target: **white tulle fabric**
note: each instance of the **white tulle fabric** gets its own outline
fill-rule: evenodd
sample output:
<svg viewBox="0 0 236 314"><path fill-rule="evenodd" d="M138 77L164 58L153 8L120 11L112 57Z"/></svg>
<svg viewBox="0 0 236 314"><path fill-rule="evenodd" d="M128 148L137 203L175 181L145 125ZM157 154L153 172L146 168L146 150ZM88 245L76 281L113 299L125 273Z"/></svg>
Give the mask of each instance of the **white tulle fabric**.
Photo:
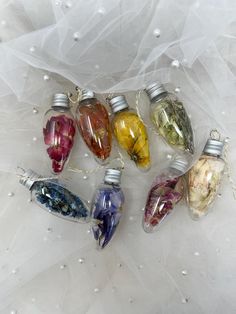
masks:
<svg viewBox="0 0 236 314"><path fill-rule="evenodd" d="M30 193L18 184L17 166L29 167L48 176L48 170L42 136L42 120L53 93L61 91L73 91L76 85L94 90L104 102L107 93L125 93L132 108L136 106L136 92L151 82L159 79L172 92L179 87L178 95L190 114L195 134L196 152L192 161L198 157L211 129L216 127L224 137L230 137L229 162L231 173L235 179L236 133L236 2L232 0L155 0L69 0L1 0L0 5L0 171L1 197L0 220L0 313L120 314L192 313L217 314L236 312L235 296L236 248L235 242L236 204L227 178L211 214L199 222L190 221L184 204L178 206L173 214L156 234L145 234L141 227L142 211L148 189L155 174L168 164L167 155L173 153L152 130L148 115L148 99L142 92L138 102L138 110L148 127L153 163L151 170L144 174L135 169L131 161L125 158L125 168L122 183L126 198L123 219L110 246L102 252L97 251L88 225L78 225L55 218L28 201ZM91 155L86 158L87 149L79 137L70 162L70 168L88 169L90 173L66 171L61 178L73 191L90 200L96 185L101 182L104 169L98 169ZM12 192L13 197L7 195Z"/></svg>

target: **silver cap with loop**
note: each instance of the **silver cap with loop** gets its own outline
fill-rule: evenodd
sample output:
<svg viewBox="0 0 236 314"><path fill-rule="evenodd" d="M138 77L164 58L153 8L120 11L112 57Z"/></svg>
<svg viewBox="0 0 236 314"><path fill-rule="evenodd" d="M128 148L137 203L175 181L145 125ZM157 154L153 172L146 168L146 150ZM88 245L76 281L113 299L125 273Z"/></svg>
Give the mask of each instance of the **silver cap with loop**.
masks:
<svg viewBox="0 0 236 314"><path fill-rule="evenodd" d="M181 158L173 160L169 167L173 169L177 169L179 171L184 174L187 170L188 168L188 164L187 160L183 159L179 159Z"/></svg>
<svg viewBox="0 0 236 314"><path fill-rule="evenodd" d="M116 184L120 184L121 177L122 171L118 169L110 168L108 169L106 169L104 177L104 182Z"/></svg>
<svg viewBox="0 0 236 314"><path fill-rule="evenodd" d="M71 107L69 105L69 99L67 95L63 93L57 93L53 95L52 104L52 108L67 108Z"/></svg>
<svg viewBox="0 0 236 314"><path fill-rule="evenodd" d="M149 85L145 88L145 90L148 96L151 101L156 97L161 94L166 93L166 91L164 87L161 83L157 82L153 83Z"/></svg>
<svg viewBox="0 0 236 314"><path fill-rule="evenodd" d="M224 145L225 143L219 140L213 139L209 138L211 139L208 139L206 144L203 150L203 153L212 154L210 155L218 156L222 156L224 148Z"/></svg>
<svg viewBox="0 0 236 314"><path fill-rule="evenodd" d="M40 178L42 178L43 177L37 174L37 173L30 169L28 169L28 170L24 172L19 181L20 183L21 184L26 187L26 188L30 190L35 182Z"/></svg>
<svg viewBox="0 0 236 314"><path fill-rule="evenodd" d="M81 101L86 99L90 99L95 97L95 96L94 92L88 89L82 89L81 93L82 93L81 97Z"/></svg>
<svg viewBox="0 0 236 314"><path fill-rule="evenodd" d="M114 114L115 113L129 107L129 106L126 99L124 95L119 95L121 96L116 96L110 99L109 102L112 110Z"/></svg>

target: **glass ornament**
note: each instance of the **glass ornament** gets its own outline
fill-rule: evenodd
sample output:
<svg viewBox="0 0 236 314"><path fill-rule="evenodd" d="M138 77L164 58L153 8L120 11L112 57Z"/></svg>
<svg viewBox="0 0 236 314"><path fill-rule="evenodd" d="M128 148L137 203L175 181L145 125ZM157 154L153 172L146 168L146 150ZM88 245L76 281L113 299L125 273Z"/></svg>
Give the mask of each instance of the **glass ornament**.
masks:
<svg viewBox="0 0 236 314"><path fill-rule="evenodd" d="M103 163L107 161L110 155L111 150L112 146L112 133L107 110L95 97L93 92L89 90L82 90L82 97L77 107L76 112L76 119L79 131L85 143L89 149L94 155L99 163Z"/></svg>
<svg viewBox="0 0 236 314"><path fill-rule="evenodd" d="M75 120L70 110L68 97L64 94L55 94L53 98L52 107L45 113L43 133L44 137L44 142L47 147L47 153L49 157L52 171L56 174L61 173L65 165L66 161L68 161L74 143L74 139L76 132L76 125Z"/></svg>
<svg viewBox="0 0 236 314"><path fill-rule="evenodd" d="M93 226L92 228L95 240L97 241L98 247L102 249L109 243L113 236L120 221L121 216L122 212L122 207L124 203L124 195L120 185L121 170L117 169L107 169L105 173L104 179L104 183L99 186L96 191L94 195L92 204L91 209L91 215L93 219Z"/></svg>
<svg viewBox="0 0 236 314"><path fill-rule="evenodd" d="M194 153L194 141L193 132L190 120L188 115L183 105L174 94L167 92L162 84L158 83L154 83L149 85L145 90L150 100L150 109L151 119L158 132L165 140L169 145L182 151L188 152L192 154Z"/></svg>
<svg viewBox="0 0 236 314"><path fill-rule="evenodd" d="M193 166L189 171L187 175L187 199L189 210L190 216L195 220L196 220L206 215L209 211L210 206L212 205L218 193L221 183L225 167L225 162L222 157L224 149L224 142L215 139L209 138L205 146L202 154L197 162Z"/></svg>
<svg viewBox="0 0 236 314"><path fill-rule="evenodd" d="M56 179L44 179L34 171L29 169L21 176L20 181L21 184L31 191L32 200L47 211L61 218L76 222L88 222L90 215L90 211L83 200L78 196L71 192L66 188Z"/></svg>
<svg viewBox="0 0 236 314"><path fill-rule="evenodd" d="M143 228L145 232L150 233L156 231L159 226L163 221L173 210L175 205L183 198L184 194L184 181L183 174L187 169L188 163L183 159L177 159L172 162L168 168L163 171L159 176L158 174L152 184L150 191L149 191L145 207L143 219Z"/></svg>
<svg viewBox="0 0 236 314"><path fill-rule="evenodd" d="M128 104L125 98L122 94L121 96L116 96L109 100L114 116L112 122L112 126L114 134L121 148L123 148L134 162L139 169L146 170L150 168L151 161L150 158L149 146L148 137L145 125L134 110L130 109Z"/></svg>

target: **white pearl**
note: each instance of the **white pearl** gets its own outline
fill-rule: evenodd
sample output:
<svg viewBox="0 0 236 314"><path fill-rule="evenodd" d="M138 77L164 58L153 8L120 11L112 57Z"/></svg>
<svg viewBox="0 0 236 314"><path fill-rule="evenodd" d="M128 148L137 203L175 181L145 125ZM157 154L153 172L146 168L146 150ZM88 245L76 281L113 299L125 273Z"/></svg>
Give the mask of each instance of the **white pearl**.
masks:
<svg viewBox="0 0 236 314"><path fill-rule="evenodd" d="M17 311L15 310L11 310L10 314L17 314Z"/></svg>
<svg viewBox="0 0 236 314"><path fill-rule="evenodd" d="M29 49L29 50L31 53L35 52L36 49L35 46L31 46Z"/></svg>
<svg viewBox="0 0 236 314"><path fill-rule="evenodd" d="M62 1L61 0L57 0L55 3L56 6L61 6L62 5Z"/></svg>
<svg viewBox="0 0 236 314"><path fill-rule="evenodd" d="M116 292L117 288L114 286L113 285L112 290L113 293Z"/></svg>
<svg viewBox="0 0 236 314"><path fill-rule="evenodd" d="M33 108L33 114L37 114L38 112L39 111L35 108Z"/></svg>
<svg viewBox="0 0 236 314"><path fill-rule="evenodd" d="M95 66L95 70L96 68L97 70L101 68L100 67L97 63Z"/></svg>
<svg viewBox="0 0 236 314"><path fill-rule="evenodd" d="M161 34L161 33L160 29L156 28L155 30L154 28L153 35L157 38L159 38Z"/></svg>
<svg viewBox="0 0 236 314"><path fill-rule="evenodd" d="M79 41L80 37L81 39L81 34L80 36L79 32L75 32L73 35L74 42L75 41Z"/></svg>
<svg viewBox="0 0 236 314"><path fill-rule="evenodd" d="M90 154L86 153L84 155L85 158L89 157L89 155Z"/></svg>
<svg viewBox="0 0 236 314"><path fill-rule="evenodd" d="M102 8L98 9L98 13L101 15L104 15L106 12L105 8L101 7Z"/></svg>
<svg viewBox="0 0 236 314"><path fill-rule="evenodd" d="M182 270L182 273L181 271L182 275L186 276L188 274L187 270Z"/></svg>
<svg viewBox="0 0 236 314"><path fill-rule="evenodd" d="M37 141L37 137L33 137L33 141L36 142Z"/></svg>
<svg viewBox="0 0 236 314"><path fill-rule="evenodd" d="M83 177L84 180L87 180L88 178L85 174Z"/></svg>
<svg viewBox="0 0 236 314"><path fill-rule="evenodd" d="M201 254L197 251L195 252L194 253L195 256L199 256Z"/></svg>
<svg viewBox="0 0 236 314"><path fill-rule="evenodd" d="M224 143L229 143L230 142L230 138L228 137L226 137L224 141L226 142Z"/></svg>
<svg viewBox="0 0 236 314"><path fill-rule="evenodd" d="M66 9L67 8L71 8L72 7L72 3L69 1L68 0L65 4Z"/></svg>
<svg viewBox="0 0 236 314"><path fill-rule="evenodd" d="M79 258L79 260L78 260L80 264L83 264L85 260L84 258Z"/></svg>
<svg viewBox="0 0 236 314"><path fill-rule="evenodd" d="M9 197L13 197L14 195L14 193L13 192L9 192L8 195Z"/></svg>
<svg viewBox="0 0 236 314"><path fill-rule="evenodd" d="M7 24L6 20L2 20L1 22L1 26L5 27Z"/></svg>
<svg viewBox="0 0 236 314"><path fill-rule="evenodd" d="M174 93L180 93L180 87L176 87L174 91L176 92Z"/></svg>
<svg viewBox="0 0 236 314"><path fill-rule="evenodd" d="M89 230L88 228L87 233L90 234L91 232L90 228Z"/></svg>
<svg viewBox="0 0 236 314"><path fill-rule="evenodd" d="M179 68L180 64L178 60L174 60L171 62L171 66L174 68Z"/></svg>
<svg viewBox="0 0 236 314"><path fill-rule="evenodd" d="M192 115L190 114L188 114L189 119L193 118L192 117Z"/></svg>
<svg viewBox="0 0 236 314"><path fill-rule="evenodd" d="M49 81L50 79L49 75L45 74L43 77L44 81Z"/></svg>
<svg viewBox="0 0 236 314"><path fill-rule="evenodd" d="M221 115L225 115L225 111L220 112L223 114Z"/></svg>
<svg viewBox="0 0 236 314"><path fill-rule="evenodd" d="M94 292L97 293L100 291L99 288L95 287L97 288L94 288Z"/></svg>
<svg viewBox="0 0 236 314"><path fill-rule="evenodd" d="M18 269L14 269L10 272L15 275L18 271Z"/></svg>
<svg viewBox="0 0 236 314"><path fill-rule="evenodd" d="M66 268L66 265L64 264L62 265L60 265L60 269L62 270Z"/></svg>
<svg viewBox="0 0 236 314"><path fill-rule="evenodd" d="M166 157L169 161L170 160L172 159L172 155L171 154L167 154Z"/></svg>

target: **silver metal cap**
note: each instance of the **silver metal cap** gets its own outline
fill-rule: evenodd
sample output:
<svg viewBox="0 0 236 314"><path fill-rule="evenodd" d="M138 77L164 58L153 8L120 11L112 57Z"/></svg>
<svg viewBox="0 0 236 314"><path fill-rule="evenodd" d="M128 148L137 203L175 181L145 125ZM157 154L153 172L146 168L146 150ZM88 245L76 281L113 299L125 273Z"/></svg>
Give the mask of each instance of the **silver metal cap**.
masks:
<svg viewBox="0 0 236 314"><path fill-rule="evenodd" d="M175 159L175 161L174 159L170 165L170 168L175 169L176 169L182 173L185 173L186 172L188 167L188 163L187 160L183 159Z"/></svg>
<svg viewBox="0 0 236 314"><path fill-rule="evenodd" d="M161 94L166 92L166 91L164 87L161 83L157 82L153 83L149 85L145 88L145 90L148 96L151 101L157 96Z"/></svg>
<svg viewBox="0 0 236 314"><path fill-rule="evenodd" d="M88 99L96 97L95 96L94 92L88 89L83 89L82 91L81 100Z"/></svg>
<svg viewBox="0 0 236 314"><path fill-rule="evenodd" d="M112 168L108 168L110 169L106 169L104 177L104 182L118 184L120 184L121 174L122 174L121 170Z"/></svg>
<svg viewBox="0 0 236 314"><path fill-rule="evenodd" d="M56 107L65 108L69 108L69 99L67 95L63 93L56 93L58 94L54 94L52 101L52 108Z"/></svg>
<svg viewBox="0 0 236 314"><path fill-rule="evenodd" d="M110 105L113 112L114 113L115 113L121 110L129 107L129 106L126 99L124 95L119 95L121 96L116 96L109 100Z"/></svg>
<svg viewBox="0 0 236 314"><path fill-rule="evenodd" d="M218 140L212 139L208 139L206 144L203 150L204 154L205 153L211 154L217 156L222 156L224 148L224 142Z"/></svg>
<svg viewBox="0 0 236 314"><path fill-rule="evenodd" d="M29 169L27 170L26 170L20 179L19 182L23 185L28 189L30 190L37 179L41 178L41 176L37 174L37 173L30 169Z"/></svg>

